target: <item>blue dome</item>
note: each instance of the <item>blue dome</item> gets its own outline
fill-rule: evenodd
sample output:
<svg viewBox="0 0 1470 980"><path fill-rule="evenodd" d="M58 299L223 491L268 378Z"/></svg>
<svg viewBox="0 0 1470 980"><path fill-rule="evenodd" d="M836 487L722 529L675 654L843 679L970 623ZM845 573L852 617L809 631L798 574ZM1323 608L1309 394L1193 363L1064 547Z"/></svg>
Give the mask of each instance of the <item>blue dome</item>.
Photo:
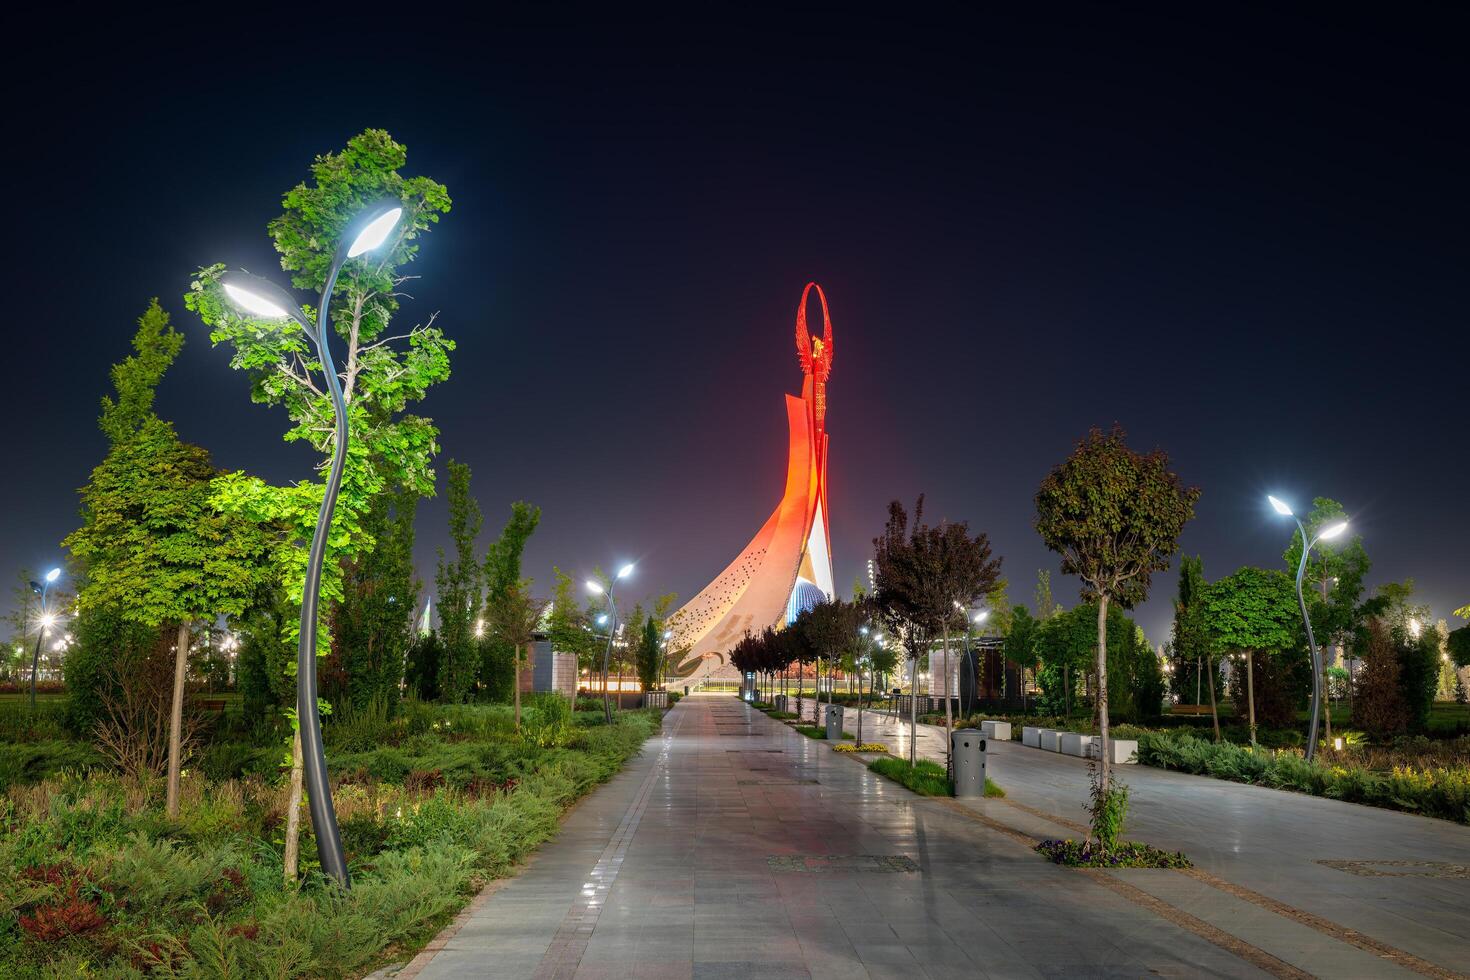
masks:
<svg viewBox="0 0 1470 980"><path fill-rule="evenodd" d="M790 625L795 621L799 614L827 600L827 596L820 587L806 579L798 577L787 605L786 625Z"/></svg>

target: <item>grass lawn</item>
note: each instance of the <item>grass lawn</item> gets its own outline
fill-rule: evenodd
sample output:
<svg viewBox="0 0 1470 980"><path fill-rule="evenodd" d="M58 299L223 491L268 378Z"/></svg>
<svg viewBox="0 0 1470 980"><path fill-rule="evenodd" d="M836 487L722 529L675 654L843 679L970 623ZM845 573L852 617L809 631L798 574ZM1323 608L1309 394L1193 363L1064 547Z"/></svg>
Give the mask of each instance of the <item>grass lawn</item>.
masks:
<svg viewBox="0 0 1470 980"><path fill-rule="evenodd" d="M902 785L916 793L927 796L953 796L953 790L943 766L928 760L920 760L912 768L906 760L888 757L872 759L867 765L873 771ZM985 797L990 798L1005 797L1004 790L987 777L985 784Z"/></svg>

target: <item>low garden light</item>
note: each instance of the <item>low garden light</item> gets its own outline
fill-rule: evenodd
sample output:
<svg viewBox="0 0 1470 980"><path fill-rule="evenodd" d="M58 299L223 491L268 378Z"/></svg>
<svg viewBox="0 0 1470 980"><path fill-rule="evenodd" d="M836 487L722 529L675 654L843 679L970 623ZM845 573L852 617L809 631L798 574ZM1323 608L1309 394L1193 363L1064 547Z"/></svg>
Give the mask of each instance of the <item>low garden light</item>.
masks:
<svg viewBox="0 0 1470 980"><path fill-rule="evenodd" d="M1312 663L1312 703L1309 726L1309 734L1305 750L1305 757L1308 762L1313 760L1316 748L1322 693L1322 670L1321 655L1316 643L1303 592L1303 581L1311 548L1321 541L1338 537L1348 529L1347 520L1336 522L1320 530L1315 537L1309 536L1305 526L1289 505L1275 496L1268 495L1268 501L1277 514L1290 517L1294 520L1301 535L1303 545L1295 580L1300 610L1307 635Z"/></svg>
<svg viewBox="0 0 1470 980"><path fill-rule="evenodd" d="M380 248L403 220L402 203L392 201L369 206L352 222L338 244L318 299L316 323L311 322L292 295L268 280L242 272L228 273L220 280L225 297L244 314L263 319L295 322L314 344L335 412L334 449L328 478L312 538L303 591L298 649L298 715L302 747L304 780L322 869L345 889L351 884L328 782L317 697L318 679L316 662L318 605L324 552L346 461L349 437L347 407L330 348L330 307L337 279L346 261Z"/></svg>

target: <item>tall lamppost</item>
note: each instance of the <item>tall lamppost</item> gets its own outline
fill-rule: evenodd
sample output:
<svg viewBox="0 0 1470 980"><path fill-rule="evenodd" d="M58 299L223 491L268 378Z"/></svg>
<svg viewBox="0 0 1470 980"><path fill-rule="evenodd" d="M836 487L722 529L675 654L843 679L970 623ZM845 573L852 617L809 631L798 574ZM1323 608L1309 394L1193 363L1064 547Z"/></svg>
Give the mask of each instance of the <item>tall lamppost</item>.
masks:
<svg viewBox="0 0 1470 980"><path fill-rule="evenodd" d="M662 635L662 648L660 662L660 686L665 689L667 688L667 671L669 652L669 642L673 635L673 630L665 630Z"/></svg>
<svg viewBox="0 0 1470 980"><path fill-rule="evenodd" d="M1322 669L1321 656L1315 640L1303 593L1303 583L1310 550L1319 541L1335 538L1347 529L1348 523L1344 520L1323 528L1316 536L1310 538L1300 518L1295 515L1291 507L1276 497L1268 495L1268 500L1275 511L1280 515L1292 517L1300 532L1303 545L1295 580L1300 609L1307 635L1312 663L1312 704L1305 758L1309 762L1313 761L1316 746L1322 689Z"/></svg>
<svg viewBox="0 0 1470 980"><path fill-rule="evenodd" d="M41 596L40 608L41 612L39 620L40 628L33 654L29 693L29 710L33 715L35 708L39 656L47 630L54 624L56 617L47 609L46 598L49 588L61 575L60 567L51 569L45 576L43 583L30 582L31 591Z"/></svg>
<svg viewBox="0 0 1470 980"><path fill-rule="evenodd" d="M244 273L227 273L221 280L225 294L240 310L262 319L294 321L314 344L332 401L335 419L334 453L310 548L302 598L298 652L298 720L302 746L303 769L313 828L323 869L345 890L351 884L329 786L318 710L316 648L319 591L326 541L342 479L349 439L347 407L330 349L329 312L336 281L345 262L380 248L399 224L404 210L399 202L391 201L370 207L352 223L337 248L318 301L316 324L312 324L291 295L268 280Z"/></svg>
<svg viewBox="0 0 1470 980"><path fill-rule="evenodd" d="M605 595L611 617L605 650L602 670L603 680L603 697L606 722L610 724L613 720L609 694L609 671L610 655L617 627L618 612L613 595L617 581L630 575L635 569L632 563L622 566L605 590L599 581L589 579L586 583L587 589L592 593Z"/></svg>

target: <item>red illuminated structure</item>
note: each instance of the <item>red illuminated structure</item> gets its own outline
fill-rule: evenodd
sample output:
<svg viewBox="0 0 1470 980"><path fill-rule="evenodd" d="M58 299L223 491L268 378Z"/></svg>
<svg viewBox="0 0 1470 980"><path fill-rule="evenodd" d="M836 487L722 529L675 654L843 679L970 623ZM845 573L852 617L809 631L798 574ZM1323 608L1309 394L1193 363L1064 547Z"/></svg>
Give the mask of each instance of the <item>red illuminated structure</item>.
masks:
<svg viewBox="0 0 1470 980"><path fill-rule="evenodd" d="M834 596L827 488L826 390L833 362L833 333L825 294L816 283L807 283L798 306L795 335L798 358L804 377L801 396L785 395L789 440L786 488L779 505L741 553L722 572L671 619L676 646L689 648L675 672L682 676L674 683L691 685L706 679L739 679L736 670L728 665L727 654L746 631L757 632L769 626L784 626L802 610ZM823 332L820 338L811 337L807 323L808 299L814 290L821 305Z"/></svg>

